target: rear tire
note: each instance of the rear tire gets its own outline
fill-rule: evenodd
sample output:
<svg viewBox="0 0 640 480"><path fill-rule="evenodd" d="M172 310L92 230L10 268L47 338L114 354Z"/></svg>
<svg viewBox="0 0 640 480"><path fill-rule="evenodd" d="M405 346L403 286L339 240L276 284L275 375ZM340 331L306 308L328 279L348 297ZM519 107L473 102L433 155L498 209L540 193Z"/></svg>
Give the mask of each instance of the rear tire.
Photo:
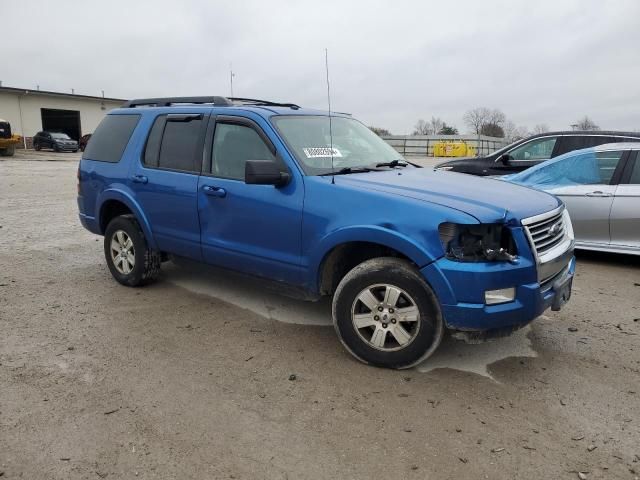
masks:
<svg viewBox="0 0 640 480"><path fill-rule="evenodd" d="M107 227L104 238L104 249L106 261L110 271L115 280L126 286L134 287L148 284L156 280L160 272L161 256L160 252L150 249L140 226L134 216L129 214L114 218Z"/></svg>
<svg viewBox="0 0 640 480"><path fill-rule="evenodd" d="M425 360L436 350L442 339L445 330L438 302L433 292L413 265L408 261L390 257L383 257L365 261L350 271L340 282L333 297L333 323L339 338L350 353L362 362L381 367L402 369L411 367Z"/></svg>
<svg viewBox="0 0 640 480"><path fill-rule="evenodd" d="M15 152L15 146L12 145L3 149L0 149L0 156L8 157L10 156L14 156Z"/></svg>
<svg viewBox="0 0 640 480"><path fill-rule="evenodd" d="M36 151L40 151L41 149L41 147L39 143L34 143L34 148Z"/></svg>

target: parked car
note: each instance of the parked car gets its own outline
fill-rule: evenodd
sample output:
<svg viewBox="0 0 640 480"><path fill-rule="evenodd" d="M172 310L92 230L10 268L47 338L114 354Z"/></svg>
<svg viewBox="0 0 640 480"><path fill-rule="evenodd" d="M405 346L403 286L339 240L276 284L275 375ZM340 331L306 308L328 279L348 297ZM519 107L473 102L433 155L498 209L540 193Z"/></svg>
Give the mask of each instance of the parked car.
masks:
<svg viewBox="0 0 640 480"><path fill-rule="evenodd" d="M88 142L91 137L91 134L84 134L80 139L78 143L79 144L79 148L83 153L85 149Z"/></svg>
<svg viewBox="0 0 640 480"><path fill-rule="evenodd" d="M103 236L106 262L114 279L126 286L140 286L157 278L163 260L172 254L272 280L284 292L313 300L332 295L332 315L336 331L346 349L358 359L381 367L406 368L424 360L437 348L446 328L468 336L504 335L532 321L548 308L559 310L570 297L575 265L571 223L563 204L553 195L493 179L467 178L461 190L460 175L409 166L381 138L351 116L304 109L292 104L220 97L133 100L108 114L93 134L78 168L78 201L80 222L90 231ZM561 227L546 231L549 223Z"/></svg>
<svg viewBox="0 0 640 480"><path fill-rule="evenodd" d="M36 134L33 138L33 148L38 151L44 148L50 148L57 152L62 151L67 151L78 152L78 142L70 138L66 133L42 131Z"/></svg>
<svg viewBox="0 0 640 480"><path fill-rule="evenodd" d="M486 157L469 158L450 161L439 164L434 168L438 169L483 176L498 176L516 173L524 170L550 159L571 151L616 142L631 142L640 141L640 133L636 132L595 131L565 131L563 132L552 132L535 135L518 141L496 151Z"/></svg>
<svg viewBox="0 0 640 480"><path fill-rule="evenodd" d="M640 144L632 143L617 143L571 152L520 173L504 178L511 182L529 186L555 194L563 200L571 216L576 240L576 248L640 255Z"/></svg>

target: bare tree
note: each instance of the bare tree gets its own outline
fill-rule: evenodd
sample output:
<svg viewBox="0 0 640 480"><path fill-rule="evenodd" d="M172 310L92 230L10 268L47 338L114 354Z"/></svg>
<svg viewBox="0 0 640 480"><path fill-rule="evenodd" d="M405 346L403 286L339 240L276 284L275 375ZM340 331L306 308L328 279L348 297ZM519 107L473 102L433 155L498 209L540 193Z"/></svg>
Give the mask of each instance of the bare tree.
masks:
<svg viewBox="0 0 640 480"><path fill-rule="evenodd" d="M505 133L503 127L493 122L490 122L483 125L481 129L480 134L492 137L497 137L501 138L505 136Z"/></svg>
<svg viewBox="0 0 640 480"><path fill-rule="evenodd" d="M533 127L532 134L540 134L545 133L549 131L549 128L547 124L541 123L543 124L537 124Z"/></svg>
<svg viewBox="0 0 640 480"><path fill-rule="evenodd" d="M425 120L421 119L415 124L414 129L414 131L412 135L428 135L430 130L430 125Z"/></svg>
<svg viewBox="0 0 640 480"><path fill-rule="evenodd" d="M429 123L429 133L430 135L434 135L438 133L443 127L445 123L444 122L441 118L432 116L431 120Z"/></svg>
<svg viewBox="0 0 640 480"><path fill-rule="evenodd" d="M502 127L503 125L506 121L506 115L501 111L497 109L494 109L490 111L488 119L488 123L489 123Z"/></svg>
<svg viewBox="0 0 640 480"><path fill-rule="evenodd" d="M578 130L593 131L600 130L600 127L593 121L589 117L585 115L583 118L579 119L576 123L571 125L574 130Z"/></svg>
<svg viewBox="0 0 640 480"><path fill-rule="evenodd" d="M514 122L509 120L505 122L503 129L504 133L504 138L509 142L513 142L521 139L531 135L530 134L526 127L520 126L516 126Z"/></svg>
<svg viewBox="0 0 640 480"><path fill-rule="evenodd" d="M480 134L482 128L487 122L491 112L488 108L484 107L479 107L468 111L464 114L463 119L464 122L470 130L477 134Z"/></svg>
<svg viewBox="0 0 640 480"><path fill-rule="evenodd" d="M506 121L506 117L504 113L497 109L491 109L484 107L480 107L467 111L463 117L464 122L471 131L477 134L482 134L492 136L504 136L504 131L503 127Z"/></svg>
<svg viewBox="0 0 640 480"><path fill-rule="evenodd" d="M370 131L371 130L379 136L388 136L392 135L389 130L388 130L384 128L372 126L369 126Z"/></svg>

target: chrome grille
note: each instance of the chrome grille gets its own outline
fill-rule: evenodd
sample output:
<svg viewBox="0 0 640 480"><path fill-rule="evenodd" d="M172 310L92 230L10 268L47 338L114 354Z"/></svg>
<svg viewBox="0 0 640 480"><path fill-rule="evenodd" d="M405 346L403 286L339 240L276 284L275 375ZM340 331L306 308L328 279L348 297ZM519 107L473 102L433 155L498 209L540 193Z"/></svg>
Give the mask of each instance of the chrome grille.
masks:
<svg viewBox="0 0 640 480"><path fill-rule="evenodd" d="M562 209L552 215L537 221L529 223L525 225L534 248L539 256L543 255L554 247L562 242L565 237L566 227L564 223Z"/></svg>

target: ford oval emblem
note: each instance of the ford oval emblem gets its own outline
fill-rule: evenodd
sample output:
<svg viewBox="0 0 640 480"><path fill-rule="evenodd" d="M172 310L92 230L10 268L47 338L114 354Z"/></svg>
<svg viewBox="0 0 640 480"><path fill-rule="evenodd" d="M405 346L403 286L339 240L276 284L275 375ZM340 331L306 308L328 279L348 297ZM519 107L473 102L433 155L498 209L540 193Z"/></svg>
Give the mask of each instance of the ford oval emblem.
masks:
<svg viewBox="0 0 640 480"><path fill-rule="evenodd" d="M554 224L549 228L549 232L548 232L550 236L555 236L559 234L562 227L562 221L560 221Z"/></svg>

